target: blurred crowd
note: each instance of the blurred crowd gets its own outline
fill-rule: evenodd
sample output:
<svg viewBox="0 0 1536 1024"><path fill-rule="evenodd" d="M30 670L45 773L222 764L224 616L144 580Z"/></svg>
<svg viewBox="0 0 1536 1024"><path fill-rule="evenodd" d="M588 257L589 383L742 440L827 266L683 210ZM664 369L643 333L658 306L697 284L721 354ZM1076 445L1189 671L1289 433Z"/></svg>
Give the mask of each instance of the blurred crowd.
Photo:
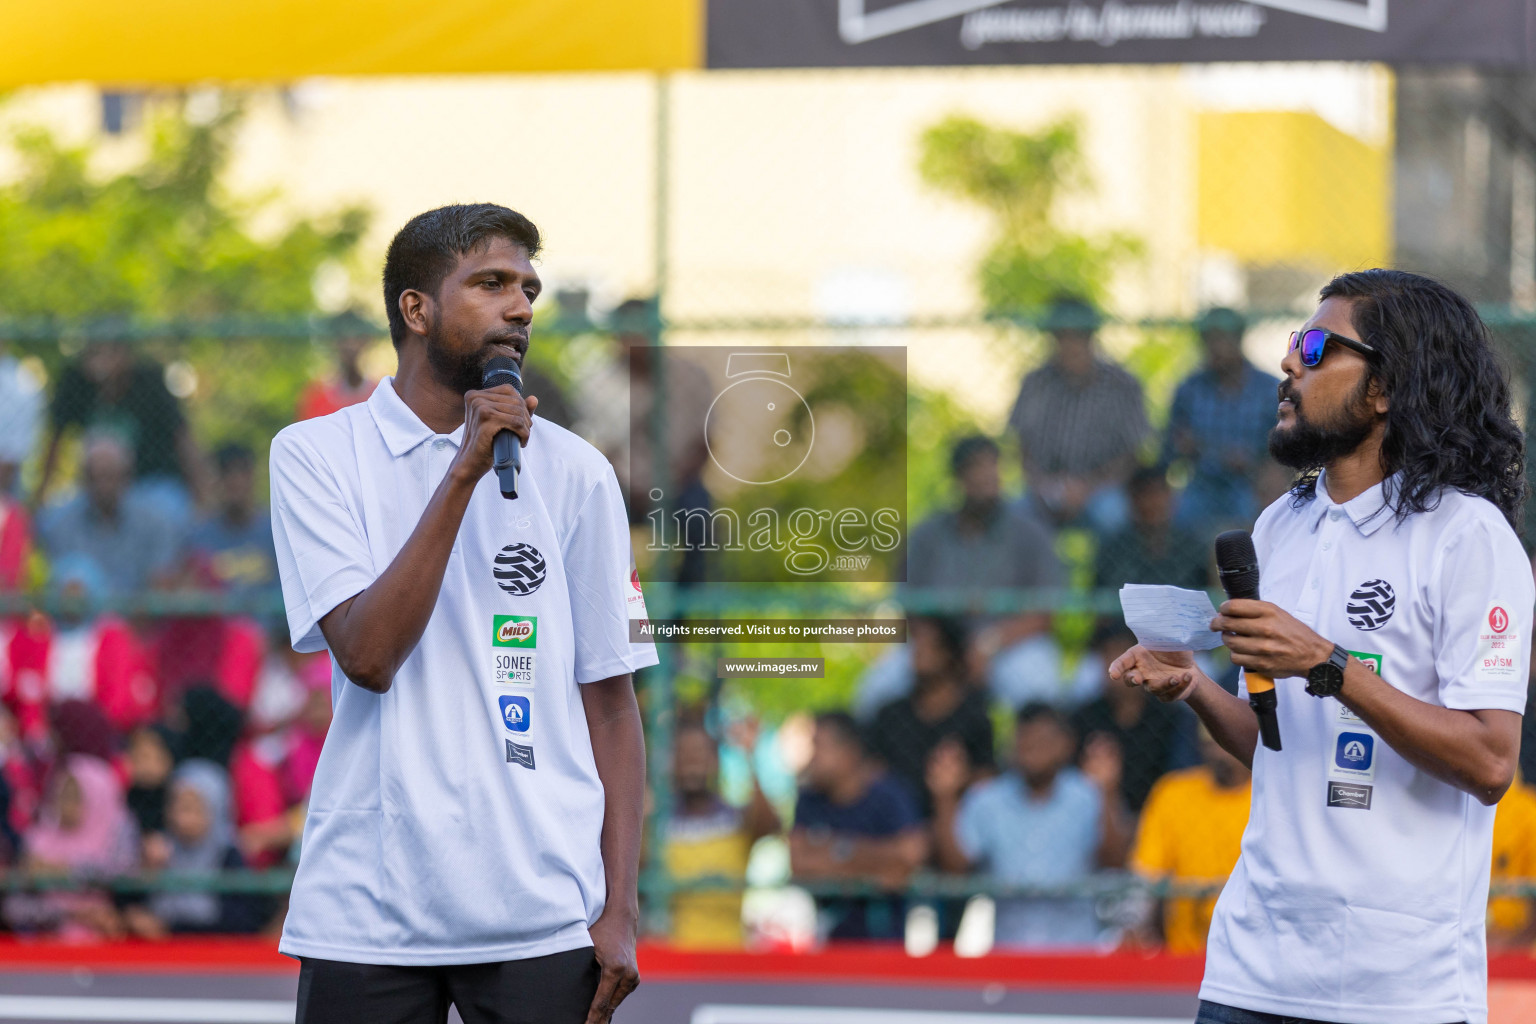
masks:
<svg viewBox="0 0 1536 1024"><path fill-rule="evenodd" d="M713 705L677 709L667 813L646 856L684 888L666 899L672 940L691 948L790 943L771 913L744 912L742 888L751 876L801 882L814 893L813 941L911 939L912 920L931 920L936 937L953 938L978 919L995 948L1162 946L1179 953L1202 949L1216 891L1234 864L1248 812L1249 772L1201 732L1189 711L1109 681L1106 665L1135 640L1113 616L1070 630L1050 611L925 614L919 598L1067 587L1115 588L1126 582L1213 586L1210 539L1222 528L1244 527L1291 482L1266 453L1279 382L1243 357L1244 318L1230 309L1210 309L1197 321L1203 364L1177 387L1165 429L1154 433L1139 380L1101 353L1098 310L1065 298L1043 320L1050 355L1021 381L1004 437L962 436L950 441L951 501L912 529L905 551L913 604L908 643L890 648L863 672L850 705L766 727ZM178 932L263 932L280 924L281 898L256 892L107 884L110 879L281 866L297 856L307 795L331 715L329 659L290 650L256 451L240 444L202 445L159 364L127 340L94 338L44 391L0 352L0 591L44 591L47 607L0 620L0 865L14 881L66 875L100 885L10 884L0 905L0 926L27 933L158 936ZM575 428L610 456L621 481L653 457L628 405L646 402L654 304L634 299L614 311L612 360L581 380L570 399L533 365L526 376L544 417ZM321 416L367 398L377 381L362 370L363 353L380 339L364 318L347 313L329 325L334 363L296 398L294 417ZM1536 878L1536 794L1520 783L1500 805L1495 840L1495 877ZM702 436L675 428L666 455L681 509L710 508ZM1489 932L1498 946L1529 947L1536 933L1527 899L1493 902ZM103 599L189 592L198 599L153 617L102 610ZM986 880L997 897L912 898L915 878ZM702 422L703 381L670 381L678 424ZM1153 901L1093 896L1095 883L1136 877L1164 887ZM684 583L709 578L702 553L690 552L669 573ZM1235 688L1234 672L1207 662L1212 677ZM1015 452L1022 491L1006 493ZM67 466L77 467L76 487L60 487Z"/></svg>
<svg viewBox="0 0 1536 1024"><path fill-rule="evenodd" d="M1004 949L1157 947L1184 954L1202 951L1217 892L1236 862L1249 810L1250 772L1207 736L1184 704L1166 704L1109 679L1106 669L1136 639L1117 618L1100 618L1083 653L1062 650L1058 617L1044 613L909 616L908 642L879 658L861 679L851 708L815 713L785 825L753 777L745 806L728 805L719 793L721 747L707 711L680 725L674 760L674 802L664 852L674 880L747 879L755 842L782 835L791 876L815 893L814 940L913 940L914 922L926 920L939 939L962 936L975 916L986 947ZM1039 587L1118 587L1127 582L1207 588L1216 584L1211 540L1221 529L1250 528L1259 511L1287 491L1291 476L1267 456L1279 380L1248 363L1241 346L1247 323L1233 309L1209 309L1197 323L1204 365L1177 386L1165 430L1154 438L1139 380L1104 357L1095 341L1100 314L1085 302L1057 301L1043 324L1052 342L1048 360L1024 378L1007 424L1026 486L1017 496L1004 493L1000 440L980 435L957 438L950 451L955 501L912 529L907 550L908 586L954 598ZM746 913L739 895L703 887L673 897L673 940L683 946L791 943L782 920ZM1498 808L1493 869L1495 880L1536 878L1536 792L1519 780ZM1536 934L1530 899L1506 896L1490 903L1490 943L1496 948L1530 949ZM970 898L913 898L913 879L968 877L998 893ZM726 743L739 764L763 764L761 744ZM1206 672L1235 693L1236 671L1201 656ZM1135 878L1139 887L1095 885Z"/></svg>
<svg viewBox="0 0 1536 1024"><path fill-rule="evenodd" d="M258 490L257 454L236 442L204 450L167 382L167 370L115 331L89 341L44 393L11 355L0 354L0 591L41 591L50 599L0 622L0 868L20 869L11 878L100 880L98 888L13 885L0 904L0 926L31 934L155 937L180 932L256 932L279 925L280 901L269 894L214 892L192 885L128 888L106 884L123 877L271 868L295 857L309 788L332 714L328 658L293 653L286 639L269 514ZM305 387L294 415L323 415L367 397L375 383L361 372L358 359L377 333L358 317L335 322L335 370ZM113 600L193 592L187 614L137 615L110 610ZM76 487L60 487L61 468L77 465ZM212 615L208 595L218 595L232 611ZM22 467L35 458L31 487L23 489Z"/></svg>

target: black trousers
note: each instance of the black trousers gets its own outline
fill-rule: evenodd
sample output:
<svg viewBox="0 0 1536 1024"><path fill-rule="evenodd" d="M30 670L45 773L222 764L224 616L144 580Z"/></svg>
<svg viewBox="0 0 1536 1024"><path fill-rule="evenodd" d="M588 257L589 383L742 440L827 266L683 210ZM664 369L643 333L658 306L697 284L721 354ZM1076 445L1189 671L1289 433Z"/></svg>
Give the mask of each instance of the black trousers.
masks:
<svg viewBox="0 0 1536 1024"><path fill-rule="evenodd" d="M591 946L535 958L493 963L429 967L369 965L302 957L298 991L296 1024L445 1024L450 1004L456 1007L465 1024L583 1024L597 987L600 971Z"/></svg>

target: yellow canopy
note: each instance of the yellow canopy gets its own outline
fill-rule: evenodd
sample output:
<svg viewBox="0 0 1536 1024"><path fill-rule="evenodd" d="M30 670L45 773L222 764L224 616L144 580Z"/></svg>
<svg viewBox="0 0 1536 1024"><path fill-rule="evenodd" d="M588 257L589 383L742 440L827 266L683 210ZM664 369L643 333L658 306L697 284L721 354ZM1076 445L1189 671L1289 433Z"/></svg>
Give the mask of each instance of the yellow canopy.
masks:
<svg viewBox="0 0 1536 1024"><path fill-rule="evenodd" d="M490 4L460 0L0 0L0 88L77 79L125 87L220 81L278 81L325 75L686 69L700 66L703 0L505 0Z"/></svg>

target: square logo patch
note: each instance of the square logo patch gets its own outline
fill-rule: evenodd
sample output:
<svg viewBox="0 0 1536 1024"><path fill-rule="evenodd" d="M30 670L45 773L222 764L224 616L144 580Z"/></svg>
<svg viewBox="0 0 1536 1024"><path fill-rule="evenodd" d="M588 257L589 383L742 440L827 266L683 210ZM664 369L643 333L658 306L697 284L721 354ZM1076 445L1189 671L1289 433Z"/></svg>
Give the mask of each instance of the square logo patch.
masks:
<svg viewBox="0 0 1536 1024"><path fill-rule="evenodd" d="M1338 734L1334 756L1335 764L1338 768L1350 771L1367 772L1371 770L1374 758L1374 736L1366 733L1345 731Z"/></svg>
<svg viewBox="0 0 1536 1024"><path fill-rule="evenodd" d="M1358 785L1336 782L1329 782L1327 806L1369 810L1371 806L1373 787L1368 785Z"/></svg>
<svg viewBox="0 0 1536 1024"><path fill-rule="evenodd" d="M535 769L534 750L532 746L518 744L507 738L506 742L506 762L520 765L531 770Z"/></svg>
<svg viewBox="0 0 1536 1024"><path fill-rule="evenodd" d="M504 695L497 698L502 720L507 730L516 733L523 733L528 731L531 715L531 702L527 696L517 695Z"/></svg>
<svg viewBox="0 0 1536 1024"><path fill-rule="evenodd" d="M537 616L495 615L493 622L493 644L498 647L511 648L534 649L537 645Z"/></svg>

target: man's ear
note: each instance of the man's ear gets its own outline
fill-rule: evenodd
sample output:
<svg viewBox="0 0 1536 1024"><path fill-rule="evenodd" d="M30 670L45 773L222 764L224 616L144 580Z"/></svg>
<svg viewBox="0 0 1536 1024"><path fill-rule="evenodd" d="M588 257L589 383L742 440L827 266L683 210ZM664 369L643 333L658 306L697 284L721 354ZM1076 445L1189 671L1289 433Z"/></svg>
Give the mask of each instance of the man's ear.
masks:
<svg viewBox="0 0 1536 1024"><path fill-rule="evenodd" d="M1384 385L1378 377L1372 375L1369 380L1367 390L1367 397L1371 400L1373 408L1378 415L1385 416L1390 409L1390 400Z"/></svg>
<svg viewBox="0 0 1536 1024"><path fill-rule="evenodd" d="M407 329L411 333L422 338L429 336L435 312L435 304L431 295L415 289L405 289L399 297L399 309Z"/></svg>

